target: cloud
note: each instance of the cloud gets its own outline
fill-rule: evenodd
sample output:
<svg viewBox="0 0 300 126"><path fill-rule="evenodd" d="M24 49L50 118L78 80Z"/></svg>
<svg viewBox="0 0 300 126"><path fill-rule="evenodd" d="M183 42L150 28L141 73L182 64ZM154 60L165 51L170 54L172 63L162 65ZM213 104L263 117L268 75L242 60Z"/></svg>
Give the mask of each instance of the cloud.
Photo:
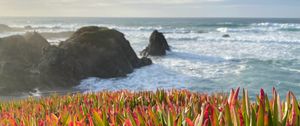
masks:
<svg viewBox="0 0 300 126"><path fill-rule="evenodd" d="M102 7L109 6L113 7L126 6L137 6L141 5L145 6L160 5L171 5L169 6L176 5L185 5L190 4L194 5L197 4L221 2L225 0L25 0L9 0L11 1L4 0L0 0L1 1L8 1L3 4L3 5L8 4L6 5L13 6L24 5L23 3L34 6L35 5L39 5L36 7L53 8L62 7L66 9L71 8L79 8L98 7Z"/></svg>
<svg viewBox="0 0 300 126"><path fill-rule="evenodd" d="M194 17L228 17L249 16L274 15L278 15L282 17L285 15L290 15L290 17L300 17L295 13L300 11L299 4L300 6L300 0L0 0L0 16L89 16L112 17Z"/></svg>
<svg viewBox="0 0 300 126"><path fill-rule="evenodd" d="M124 0L120 3L131 4L182 4L197 3L213 2L219 2L224 0Z"/></svg>

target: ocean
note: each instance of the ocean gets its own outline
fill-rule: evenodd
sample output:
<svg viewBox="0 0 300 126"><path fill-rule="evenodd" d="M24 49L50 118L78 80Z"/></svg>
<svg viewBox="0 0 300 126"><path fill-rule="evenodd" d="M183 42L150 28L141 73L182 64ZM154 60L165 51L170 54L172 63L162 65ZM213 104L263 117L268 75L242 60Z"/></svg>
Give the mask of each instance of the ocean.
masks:
<svg viewBox="0 0 300 126"><path fill-rule="evenodd" d="M29 28L26 30L20 30L0 32L0 37L18 34L22 34L27 31L37 31L45 34L49 42L54 45L68 38L68 34L83 26L102 26L116 29L124 33L126 37L137 54L145 48L148 44L151 32L156 29L164 33L172 51L161 57L150 57L154 63L153 65L137 69L126 77L107 79L103 79L92 77L82 80L81 84L73 88L85 91L118 90L125 89L136 91L145 90L168 89L187 89L192 91L212 93L213 92L228 92L232 88L247 88L252 97L259 93L259 88L263 88L270 94L274 86L283 97L288 91L293 91L299 98L300 94L300 19L282 19L278 18L270 19L266 18L262 19L258 18L53 18L21 17L23 18L1 17L0 24L5 24L16 29ZM225 33L231 36L227 38L222 37Z"/></svg>

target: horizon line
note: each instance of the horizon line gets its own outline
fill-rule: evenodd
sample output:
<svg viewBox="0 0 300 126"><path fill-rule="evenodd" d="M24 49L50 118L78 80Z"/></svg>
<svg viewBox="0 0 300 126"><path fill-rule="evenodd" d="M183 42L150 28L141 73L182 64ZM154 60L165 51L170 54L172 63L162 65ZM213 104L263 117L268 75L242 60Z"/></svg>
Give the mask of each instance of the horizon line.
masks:
<svg viewBox="0 0 300 126"><path fill-rule="evenodd" d="M139 17L141 16L133 17L135 16L129 17L131 16L126 17L118 16L120 17L114 16L110 17L94 16L0 16L0 18L138 18L147 18L152 19L150 18L163 19L185 19L189 18L190 19L205 18L209 19L210 18L224 18L241 19L300 19L300 17L245 17L241 16L231 17L220 17L222 16L208 17L205 16L201 17L169 17Z"/></svg>

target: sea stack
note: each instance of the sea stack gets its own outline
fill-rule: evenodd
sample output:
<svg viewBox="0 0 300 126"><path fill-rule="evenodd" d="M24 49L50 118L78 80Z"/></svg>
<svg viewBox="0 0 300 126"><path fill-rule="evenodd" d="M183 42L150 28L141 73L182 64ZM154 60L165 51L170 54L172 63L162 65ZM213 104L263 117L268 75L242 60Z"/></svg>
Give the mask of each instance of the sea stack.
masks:
<svg viewBox="0 0 300 126"><path fill-rule="evenodd" d="M164 33L159 32L156 30L154 30L150 37L150 42L149 44L141 53L142 56L147 57L148 55L155 56L161 56L166 55L166 51L170 51L170 48L164 35L162 34Z"/></svg>

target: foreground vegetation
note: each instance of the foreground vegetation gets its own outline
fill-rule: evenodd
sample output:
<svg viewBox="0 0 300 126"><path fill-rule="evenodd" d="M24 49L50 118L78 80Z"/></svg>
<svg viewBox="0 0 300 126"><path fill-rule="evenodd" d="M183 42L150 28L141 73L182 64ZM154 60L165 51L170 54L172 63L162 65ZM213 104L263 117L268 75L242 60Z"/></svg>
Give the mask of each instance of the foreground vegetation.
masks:
<svg viewBox="0 0 300 126"><path fill-rule="evenodd" d="M299 105L292 91L288 93L285 102L281 101L275 89L273 89L272 98L269 99L262 89L256 101L249 101L247 90L243 90L239 98L239 89L230 91L229 96L225 94L220 94L210 95L190 92L185 90L175 90L167 91L161 90L154 92L135 92L123 91L111 92L107 91L89 94L80 94L64 96L55 96L39 99L30 98L25 100L6 102L0 103L0 125L19 126L59 126L57 125L70 126L109 126L107 125L117 126L121 125L126 126L212 126L292 126L300 126L300 120Z"/></svg>

